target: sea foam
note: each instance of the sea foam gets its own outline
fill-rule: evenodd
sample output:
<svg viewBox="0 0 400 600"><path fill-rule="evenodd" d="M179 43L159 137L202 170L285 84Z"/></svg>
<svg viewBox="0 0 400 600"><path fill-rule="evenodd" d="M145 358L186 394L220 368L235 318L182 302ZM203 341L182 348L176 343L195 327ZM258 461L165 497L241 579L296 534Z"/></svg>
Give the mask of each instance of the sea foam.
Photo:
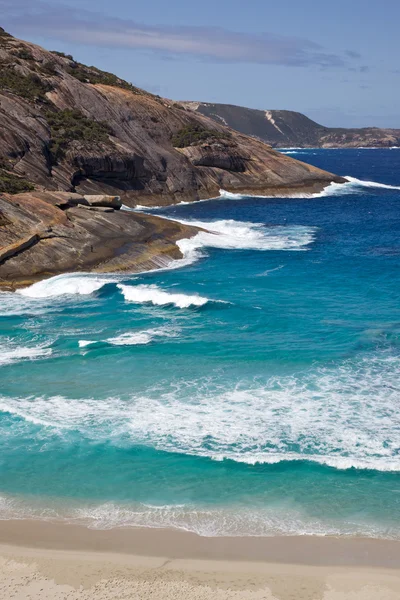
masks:
<svg viewBox="0 0 400 600"><path fill-rule="evenodd" d="M170 338L175 337L178 332L176 328L165 326L166 327L152 328L141 331L126 332L115 337L108 338L106 342L110 344L118 346L131 345L146 345L153 341L163 337Z"/></svg>
<svg viewBox="0 0 400 600"><path fill-rule="evenodd" d="M297 192L299 193L288 194L287 198L317 198L331 196L365 193L365 189L373 189L400 190L400 186L396 186L372 181L366 181L350 176L343 176L347 181L344 183L338 183L332 182L324 188L321 192L312 193ZM220 194L221 198L236 200L240 200L251 197L258 198L276 198L276 196L252 196L228 192L224 190L220 190Z"/></svg>
<svg viewBox="0 0 400 600"><path fill-rule="evenodd" d="M81 435L118 446L129 439L132 445L143 444L163 451L252 464L297 461L315 462L340 469L372 469L382 471L400 471L400 433L398 376L400 357L377 353L360 359L348 360L329 367L312 367L296 375L252 381L221 382L210 377L193 381L177 380L169 387L164 384L133 395L128 400L115 397L100 399L71 399L60 396L54 397L0 398L0 410L49 428L48 435L55 431L80 431Z"/></svg>
<svg viewBox="0 0 400 600"><path fill-rule="evenodd" d="M242 506L228 506L181 504L161 505L135 502L90 502L82 500L78 501L69 499L68 504L59 499L30 497L28 500L20 496L1 495L0 500L0 520L23 519L46 521L55 520L99 530L128 527L165 528L193 532L200 536L213 537L225 536L229 537L244 536L265 537L281 535L304 535L327 536L341 535L376 538L400 539L400 528L389 529L385 523L374 523L351 518L344 519L340 522L336 519L311 516L298 504L286 504L262 507Z"/></svg>
<svg viewBox="0 0 400 600"><path fill-rule="evenodd" d="M45 344L41 344L33 346L20 346L10 341L6 344L0 344L0 366L11 364L28 360L35 360L48 357L52 354L52 349Z"/></svg>
<svg viewBox="0 0 400 600"><path fill-rule="evenodd" d="M177 336L180 330L174 326L162 326L164 327L152 328L144 330L131 331L125 332L117 336L110 337L103 340L79 340L77 345L81 348L84 348L90 345L101 344L109 344L115 346L127 346L146 345L153 341L156 341L164 337L169 338Z"/></svg>
<svg viewBox="0 0 400 600"><path fill-rule="evenodd" d="M150 303L154 305L161 306L172 304L180 308L187 308L193 306L199 307L207 304L210 300L207 298L196 295L189 295L181 293L173 293L167 292L154 285L148 285L140 284L135 286L120 284L116 287L118 287L127 301L137 303Z"/></svg>
<svg viewBox="0 0 400 600"><path fill-rule="evenodd" d="M85 295L89 295L98 290L108 283L114 282L116 278L104 277L87 273L74 273L55 276L36 283L26 288L21 289L16 293L32 298L45 298L54 297L72 294Z"/></svg>
<svg viewBox="0 0 400 600"><path fill-rule="evenodd" d="M203 248L215 248L231 250L254 250L261 251L284 250L303 250L314 241L317 228L302 226L266 226L260 223L244 222L229 220L221 220L208 222L192 220L180 220L181 223L198 227L204 229L193 237L183 239L177 242L185 261L190 263L201 257Z"/></svg>

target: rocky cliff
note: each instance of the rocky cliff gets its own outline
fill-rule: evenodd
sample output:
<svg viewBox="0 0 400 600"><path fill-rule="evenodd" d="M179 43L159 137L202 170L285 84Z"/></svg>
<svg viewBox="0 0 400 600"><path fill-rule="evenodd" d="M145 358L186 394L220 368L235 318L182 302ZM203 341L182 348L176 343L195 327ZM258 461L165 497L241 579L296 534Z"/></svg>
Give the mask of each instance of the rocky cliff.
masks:
<svg viewBox="0 0 400 600"><path fill-rule="evenodd" d="M0 190L9 191L28 189L76 191L80 193L118 193L126 204L167 204L216 196L221 188L231 191L254 193L277 193L299 189L320 189L336 177L327 173L279 154L260 141L229 129L222 124L173 102L150 94L109 73L80 64L70 56L48 51L36 45L19 40L1 30L0 42Z"/></svg>
<svg viewBox="0 0 400 600"><path fill-rule="evenodd" d="M0 289L13 289L30 284L40 279L65 272L78 271L93 271L102 273L123 271L138 272L164 267L172 260L183 257L176 243L181 238L190 238L198 232L197 228L138 212L119 211L118 197L96 196L81 196L75 193L59 192L26 192L17 195L4 194L0 195Z"/></svg>
<svg viewBox="0 0 400 600"><path fill-rule="evenodd" d="M372 127L358 129L342 128L329 128L319 124L298 112L283 110L258 110L226 104L215 104L195 102L181 102L184 107L192 110L197 114L201 114L210 118L216 122L230 127L244 134L257 137L274 147L310 147L333 148L380 147L387 147L400 146L400 129L383 129Z"/></svg>
<svg viewBox="0 0 400 600"><path fill-rule="evenodd" d="M196 229L148 215L118 210L122 205L163 205L218 196L221 188L234 192L254 194L291 194L298 191L320 191L332 181L343 182L341 178L280 154L258 139L244 135L174 102L149 94L112 74L79 63L71 56L45 50L39 46L19 40L0 29L0 287L12 289L44 277L67 271L140 271L155 267L181 255L176 240L197 234Z"/></svg>

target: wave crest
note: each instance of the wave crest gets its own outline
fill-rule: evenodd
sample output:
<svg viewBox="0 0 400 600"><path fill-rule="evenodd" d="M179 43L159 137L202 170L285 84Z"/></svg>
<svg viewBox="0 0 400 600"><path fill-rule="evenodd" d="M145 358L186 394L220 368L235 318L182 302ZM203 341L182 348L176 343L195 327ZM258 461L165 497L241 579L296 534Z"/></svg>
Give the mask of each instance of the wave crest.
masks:
<svg viewBox="0 0 400 600"><path fill-rule="evenodd" d="M173 293L167 292L154 285L148 285L140 284L135 286L119 284L118 285L126 301L137 303L150 303L159 306L163 306L172 304L179 308L187 308L193 306L199 307L207 304L210 300L207 298L196 295L189 295L181 293Z"/></svg>
<svg viewBox="0 0 400 600"><path fill-rule="evenodd" d="M365 192L365 189L375 189L396 190L400 190L400 186L398 186L371 181L366 181L350 176L343 176L347 183L338 183L332 182L324 188L321 192L313 193L306 193L302 192L290 194L286 197L293 198L316 198L345 195ZM224 190L220 190L220 197L226 199L239 200L251 197L258 198L276 198L276 196L252 196L232 193Z"/></svg>
<svg viewBox="0 0 400 600"><path fill-rule="evenodd" d="M41 344L34 346L20 346L10 341L6 344L0 344L0 366L8 365L14 363L30 360L30 361L48 357L52 354L52 349L48 347L48 344Z"/></svg>
<svg viewBox="0 0 400 600"><path fill-rule="evenodd" d="M192 220L180 220L181 223L198 227L204 230L191 238L181 240L177 242L187 264L203 257L202 248L216 248L230 250L283 251L293 251L304 250L314 241L317 228L296 225L292 226L275 226L267 227L261 223L243 222L231 220L222 220L207 222Z"/></svg>
<svg viewBox="0 0 400 600"><path fill-rule="evenodd" d="M18 294L32 298L47 298L73 294L84 295L89 295L102 288L106 284L114 282L116 278L104 277L87 273L74 273L55 276L33 284L30 286L17 291Z"/></svg>
<svg viewBox="0 0 400 600"><path fill-rule="evenodd" d="M210 379L161 385L125 400L117 398L76 400L61 397L51 398L1 398L0 410L16 415L28 421L58 430L79 430L81 435L98 440L111 440L117 445L128 438L132 444L149 445L159 450L212 458L216 460L228 459L249 464L289 461L311 461L342 469L354 468L387 471L400 471L400 433L398 376L400 357L376 354L357 361L347 361L335 366L314 368L290 377L272 377L263 384L241 381L227 389L227 384Z"/></svg>

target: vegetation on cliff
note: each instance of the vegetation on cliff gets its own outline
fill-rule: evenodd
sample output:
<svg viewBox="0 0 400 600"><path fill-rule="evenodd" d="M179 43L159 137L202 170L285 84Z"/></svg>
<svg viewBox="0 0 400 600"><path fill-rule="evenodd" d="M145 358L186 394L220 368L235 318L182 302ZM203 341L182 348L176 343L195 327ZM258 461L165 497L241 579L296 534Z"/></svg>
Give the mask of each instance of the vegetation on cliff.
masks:
<svg viewBox="0 0 400 600"><path fill-rule="evenodd" d="M0 193L6 193L15 194L34 190L34 186L30 182L7 171L0 166Z"/></svg>
<svg viewBox="0 0 400 600"><path fill-rule="evenodd" d="M222 139L227 139L231 135L227 132L222 133L218 131L206 129L198 125L188 125L175 134L172 139L172 145L177 148L183 148L203 143L208 141L210 142Z"/></svg>
<svg viewBox="0 0 400 600"><path fill-rule="evenodd" d="M126 204L167 204L216 196L221 188L253 194L272 190L308 188L318 191L328 182L342 180L332 175L277 154L268 147L250 137L242 136L202 115L197 115L183 105L160 98L137 88L113 74L76 62L71 55L50 52L34 44L19 40L0 31L0 60L4 67L0 72L0 159L10 158L5 168L3 190L11 185L8 173L21 174L36 187L49 190L72 190L84 194L121 193ZM25 184L19 179L13 183L18 187Z"/></svg>
<svg viewBox="0 0 400 600"><path fill-rule="evenodd" d="M85 116L80 111L69 109L59 111L49 111L45 114L49 125L51 138L49 147L53 164L57 164L59 160L63 158L68 148L73 141L84 142L89 142L93 144L110 143L109 136L112 132L111 128L105 123L96 121Z"/></svg>
<svg viewBox="0 0 400 600"><path fill-rule="evenodd" d="M8 43L9 41L15 39L1 27L0 28L0 48L3 47L8 47Z"/></svg>
<svg viewBox="0 0 400 600"><path fill-rule="evenodd" d="M115 75L92 66L88 67L75 61L68 69L68 73L83 83L100 84L108 85L128 90L136 94L142 94L141 90L125 80L119 78Z"/></svg>
<svg viewBox="0 0 400 600"><path fill-rule="evenodd" d="M182 106L212 119L217 123L226 125L239 132L259 138L272 146L283 147L387 147L400 145L400 129L381 129L372 127L359 129L335 128L326 127L312 120L305 115L297 112L284 110L260 110L231 105L191 102L184 102Z"/></svg>
<svg viewBox="0 0 400 600"><path fill-rule="evenodd" d="M72 55L68 55L62 52L52 51L52 54L67 59L69 62L67 69L66 69L69 74L83 83L100 84L108 85L128 90L136 94L144 94L143 90L136 87L132 84L118 77L114 74L97 68L93 66L88 66L75 60Z"/></svg>
<svg viewBox="0 0 400 600"><path fill-rule="evenodd" d="M6 61L0 61L0 90L4 90L31 101L35 101L46 102L45 94L53 88L50 83L41 79L36 73L29 73L25 74L18 70L13 64Z"/></svg>

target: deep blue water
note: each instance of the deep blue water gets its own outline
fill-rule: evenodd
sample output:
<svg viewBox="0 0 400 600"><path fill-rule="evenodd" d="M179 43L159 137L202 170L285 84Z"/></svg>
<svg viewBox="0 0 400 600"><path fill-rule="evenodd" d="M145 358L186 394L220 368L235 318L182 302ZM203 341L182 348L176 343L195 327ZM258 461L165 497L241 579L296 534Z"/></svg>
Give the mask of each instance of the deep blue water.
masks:
<svg viewBox="0 0 400 600"><path fill-rule="evenodd" d="M42 282L19 294L0 294L0 517L24 516L62 518L99 527L128 524L179 527L207 534L341 533L400 538L400 304L399 300L400 222L400 150L300 150L292 156L355 180L311 198L224 198L156 211L172 219L200 222L210 232L184 243L185 266L134 276L66 275Z"/></svg>

